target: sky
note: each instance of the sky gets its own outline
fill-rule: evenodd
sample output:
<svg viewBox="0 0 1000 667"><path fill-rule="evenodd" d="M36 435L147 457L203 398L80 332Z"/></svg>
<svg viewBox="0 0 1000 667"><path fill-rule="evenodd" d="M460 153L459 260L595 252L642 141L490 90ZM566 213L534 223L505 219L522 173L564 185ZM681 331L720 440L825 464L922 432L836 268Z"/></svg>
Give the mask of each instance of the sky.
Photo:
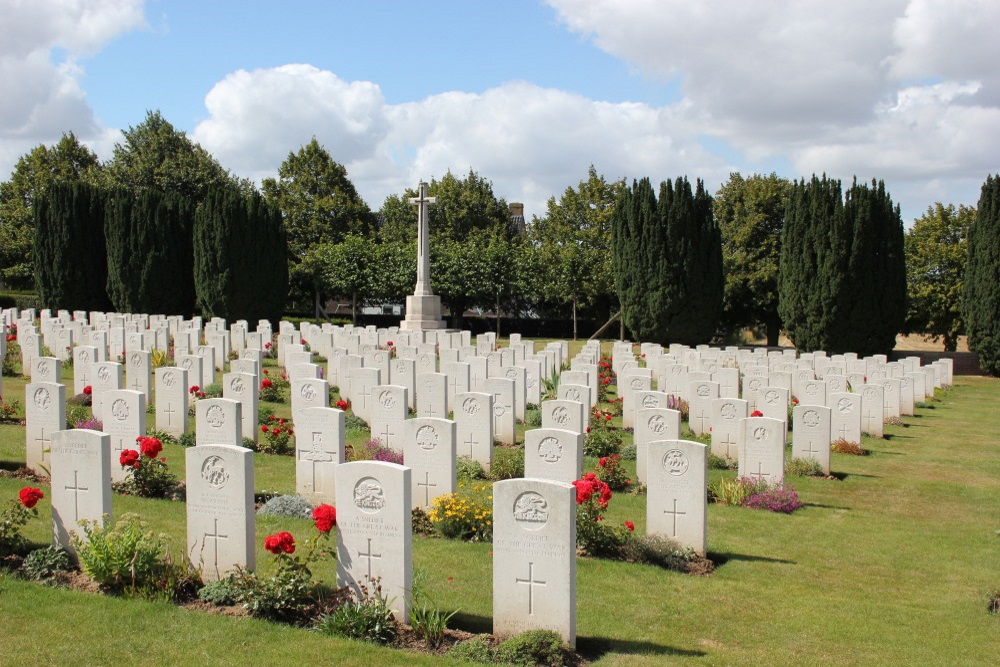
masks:
<svg viewBox="0 0 1000 667"><path fill-rule="evenodd" d="M585 180L590 165L608 179L699 177L713 193L734 173L775 173L793 179L824 173L844 181L882 179L908 224L936 202L975 205L987 174L1000 172L1000 46L993 32L1000 23L999 0L511 0L497 1L299 0L0 0L0 180L8 180L18 158L40 144L53 144L68 130L108 161L123 129L143 123L147 110L156 110L236 175L257 181L275 176L283 160L315 136L348 175L370 207L379 209L386 197L451 172L462 178L470 169L492 182L495 196L525 204L526 217L545 215L546 201Z"/></svg>

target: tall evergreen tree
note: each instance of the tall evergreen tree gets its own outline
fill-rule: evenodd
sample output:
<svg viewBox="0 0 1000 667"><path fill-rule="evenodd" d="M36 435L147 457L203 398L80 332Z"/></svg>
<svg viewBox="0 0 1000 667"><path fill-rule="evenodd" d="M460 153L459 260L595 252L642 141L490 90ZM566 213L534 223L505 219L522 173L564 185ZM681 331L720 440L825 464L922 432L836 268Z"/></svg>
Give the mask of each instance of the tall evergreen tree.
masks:
<svg viewBox="0 0 1000 667"><path fill-rule="evenodd" d="M195 304L193 243L192 236L194 205L190 197L143 188L137 195L125 190L118 190L109 199L106 216L105 232L108 258L108 293L116 309L123 312L150 312L190 316Z"/></svg>
<svg viewBox="0 0 1000 667"><path fill-rule="evenodd" d="M613 219L613 264L624 324L640 340L665 343L676 342L691 344L707 342L715 333L721 311L723 290L722 261L720 231L713 218L711 198L700 179L693 193L687 178L679 178L672 184L668 181L661 184L658 202L648 179L642 179L619 199Z"/></svg>
<svg viewBox="0 0 1000 667"><path fill-rule="evenodd" d="M989 175L983 184L975 222L970 231L968 245L969 253L965 271L964 294L964 312L970 349L977 353L980 366L985 372L995 376L1000 374L1000 176Z"/></svg>
<svg viewBox="0 0 1000 667"><path fill-rule="evenodd" d="M107 263L104 231L105 199L101 189L81 182L52 184L35 204L34 211L35 234L34 249L36 280L42 305L49 309L90 310L109 310L111 303L106 293Z"/></svg>
<svg viewBox="0 0 1000 667"><path fill-rule="evenodd" d="M197 302L205 315L225 317L230 320L245 319L252 322L261 319L277 320L282 313L288 289L287 244L279 210L272 204L267 203L257 191L245 196L233 187L212 188L196 211L194 219L194 273Z"/></svg>
<svg viewBox="0 0 1000 667"><path fill-rule="evenodd" d="M824 350L835 353L852 351L862 355L890 352L905 320L906 284L902 221L898 207L894 206L882 183L853 184L842 200L840 181L814 176L808 183L804 181L794 183L786 212L782 238L779 287L779 313L789 335L799 350Z"/></svg>

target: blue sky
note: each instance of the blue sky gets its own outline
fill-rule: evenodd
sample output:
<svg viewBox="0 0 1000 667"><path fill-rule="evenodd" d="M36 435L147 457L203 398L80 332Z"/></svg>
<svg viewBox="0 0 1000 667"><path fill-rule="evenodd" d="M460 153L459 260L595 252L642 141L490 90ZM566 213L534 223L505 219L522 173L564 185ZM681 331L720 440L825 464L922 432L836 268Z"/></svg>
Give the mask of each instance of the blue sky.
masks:
<svg viewBox="0 0 1000 667"><path fill-rule="evenodd" d="M371 207L420 180L473 169L493 182L496 195L525 203L528 216L544 214L545 200L584 179L590 163L608 178L703 178L712 192L733 172L772 171L793 179L822 171L844 180L882 178L909 221L936 201L974 204L984 177L1000 168L1000 76L994 67L1000 48L991 31L1000 23L1000 4L989 0L842 0L832 4L801 0L691 2L678 0L571 0L484 2L263 2L140 0L0 0L0 178L6 178L20 155L71 130L107 160L122 129L142 122L146 109L157 109L236 174L257 180L274 175L285 156L315 136L347 170Z"/></svg>

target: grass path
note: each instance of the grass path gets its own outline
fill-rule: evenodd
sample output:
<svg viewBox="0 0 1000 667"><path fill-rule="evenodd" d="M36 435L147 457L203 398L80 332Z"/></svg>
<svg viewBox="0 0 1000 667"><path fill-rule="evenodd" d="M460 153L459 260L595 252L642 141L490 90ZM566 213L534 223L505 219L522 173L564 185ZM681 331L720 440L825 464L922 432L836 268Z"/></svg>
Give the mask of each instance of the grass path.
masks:
<svg viewBox="0 0 1000 667"><path fill-rule="evenodd" d="M986 614L986 597L1000 582L1000 445L994 435L1000 380L961 376L953 389L901 427L887 427L888 440L865 440L873 455L859 458L833 453L833 470L844 475L843 481L789 478L808 506L790 516L714 505L709 508L709 553L724 562L710 578L694 578L643 566L588 559L578 561L578 646L589 658L606 665L702 664L707 665L995 665L1000 657L1000 617ZM160 605L48 589L0 575L0 665L66 664L248 664L442 664L442 659L395 652L247 619L213 616ZM491 629L491 546L418 538L414 545L414 565L427 573L429 590L441 608L462 610L453 623L471 632ZM180 549L183 543L183 504L115 496L115 512L136 511ZM291 490L291 459L257 455L257 488ZM0 467L12 468L24 461L23 427L0 426ZM644 498L617 495L606 520L632 520L644 530ZM257 543L277 529L304 535L310 522L258 518ZM46 541L47 522L33 521L27 535L39 544ZM13 498L22 483L0 478L0 498ZM183 449L176 445L166 451L173 469L182 462ZM318 567L318 578L334 580L333 562ZM49 512L48 497L38 505L43 517ZM260 549L257 562L266 567L269 556ZM711 471L712 480L733 472ZM18 383L4 377L5 391Z"/></svg>

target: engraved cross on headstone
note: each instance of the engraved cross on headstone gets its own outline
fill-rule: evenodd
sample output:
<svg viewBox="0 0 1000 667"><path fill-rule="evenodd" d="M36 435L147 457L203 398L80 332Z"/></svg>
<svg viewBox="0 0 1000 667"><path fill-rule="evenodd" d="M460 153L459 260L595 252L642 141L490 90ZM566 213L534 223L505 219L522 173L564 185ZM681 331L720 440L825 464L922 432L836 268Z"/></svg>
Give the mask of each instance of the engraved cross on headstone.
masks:
<svg viewBox="0 0 1000 667"><path fill-rule="evenodd" d="M663 513L672 515L673 524L671 537L677 537L677 519L678 515L686 515L686 512L678 511L677 506L678 501L675 497L673 500L673 509L671 510L665 509Z"/></svg>
<svg viewBox="0 0 1000 667"><path fill-rule="evenodd" d="M528 611L529 615L533 615L533 587L538 586L545 587L547 582L543 580L535 580L533 573L533 562L529 562L529 571L527 579L515 578L515 584L526 585L528 586Z"/></svg>
<svg viewBox="0 0 1000 667"><path fill-rule="evenodd" d="M172 425L172 415L176 413L176 410L173 409L172 403L166 401L166 406L164 407L163 412L167 417L167 425L170 426Z"/></svg>
<svg viewBox="0 0 1000 667"><path fill-rule="evenodd" d="M363 557L367 559L367 577L370 581L372 578L372 559L381 560L382 556L380 553L374 553L372 547L371 549L372 538L367 538L367 553L363 552L359 549L358 553L359 557Z"/></svg>
<svg viewBox="0 0 1000 667"><path fill-rule="evenodd" d="M219 540L228 540L228 534L220 534L218 530L218 518L213 518L213 533L204 532L203 544L210 539L213 541L213 564L218 572L218 552Z"/></svg>
<svg viewBox="0 0 1000 667"><path fill-rule="evenodd" d="M89 492L89 487L83 487L79 485L78 478L78 471L74 469L74 482L73 486L65 486L65 491L74 491L74 522L78 522L80 518L79 511L79 492Z"/></svg>
<svg viewBox="0 0 1000 667"><path fill-rule="evenodd" d="M435 487L439 486L435 483L429 483L429 471L425 471L425 480L422 482L418 482L417 487L424 487L425 497L425 501L424 506L429 506L430 504L429 499L430 487Z"/></svg>
<svg viewBox="0 0 1000 667"><path fill-rule="evenodd" d="M428 187L427 182L421 182L418 187L418 197L408 198L408 203L417 205L418 209L417 282L414 295L432 295L430 279L429 234L428 205L437 203L437 197L427 197Z"/></svg>
<svg viewBox="0 0 1000 667"><path fill-rule="evenodd" d="M312 449L302 450L299 456L299 461L310 462L312 471L312 491L315 493L322 492L322 487L321 481L317 477L317 463L328 463L334 461L334 454L323 449L322 442L321 433L312 431L311 435ZM320 436L319 440L316 436Z"/></svg>
<svg viewBox="0 0 1000 667"><path fill-rule="evenodd" d="M474 433L470 432L468 438L463 444L468 446L469 450L469 454L467 455L471 458L474 457L475 448L478 442L474 437Z"/></svg>
<svg viewBox="0 0 1000 667"><path fill-rule="evenodd" d="M758 471L749 473L749 477L755 477L759 480L763 480L768 475L762 472L762 462L758 462Z"/></svg>

